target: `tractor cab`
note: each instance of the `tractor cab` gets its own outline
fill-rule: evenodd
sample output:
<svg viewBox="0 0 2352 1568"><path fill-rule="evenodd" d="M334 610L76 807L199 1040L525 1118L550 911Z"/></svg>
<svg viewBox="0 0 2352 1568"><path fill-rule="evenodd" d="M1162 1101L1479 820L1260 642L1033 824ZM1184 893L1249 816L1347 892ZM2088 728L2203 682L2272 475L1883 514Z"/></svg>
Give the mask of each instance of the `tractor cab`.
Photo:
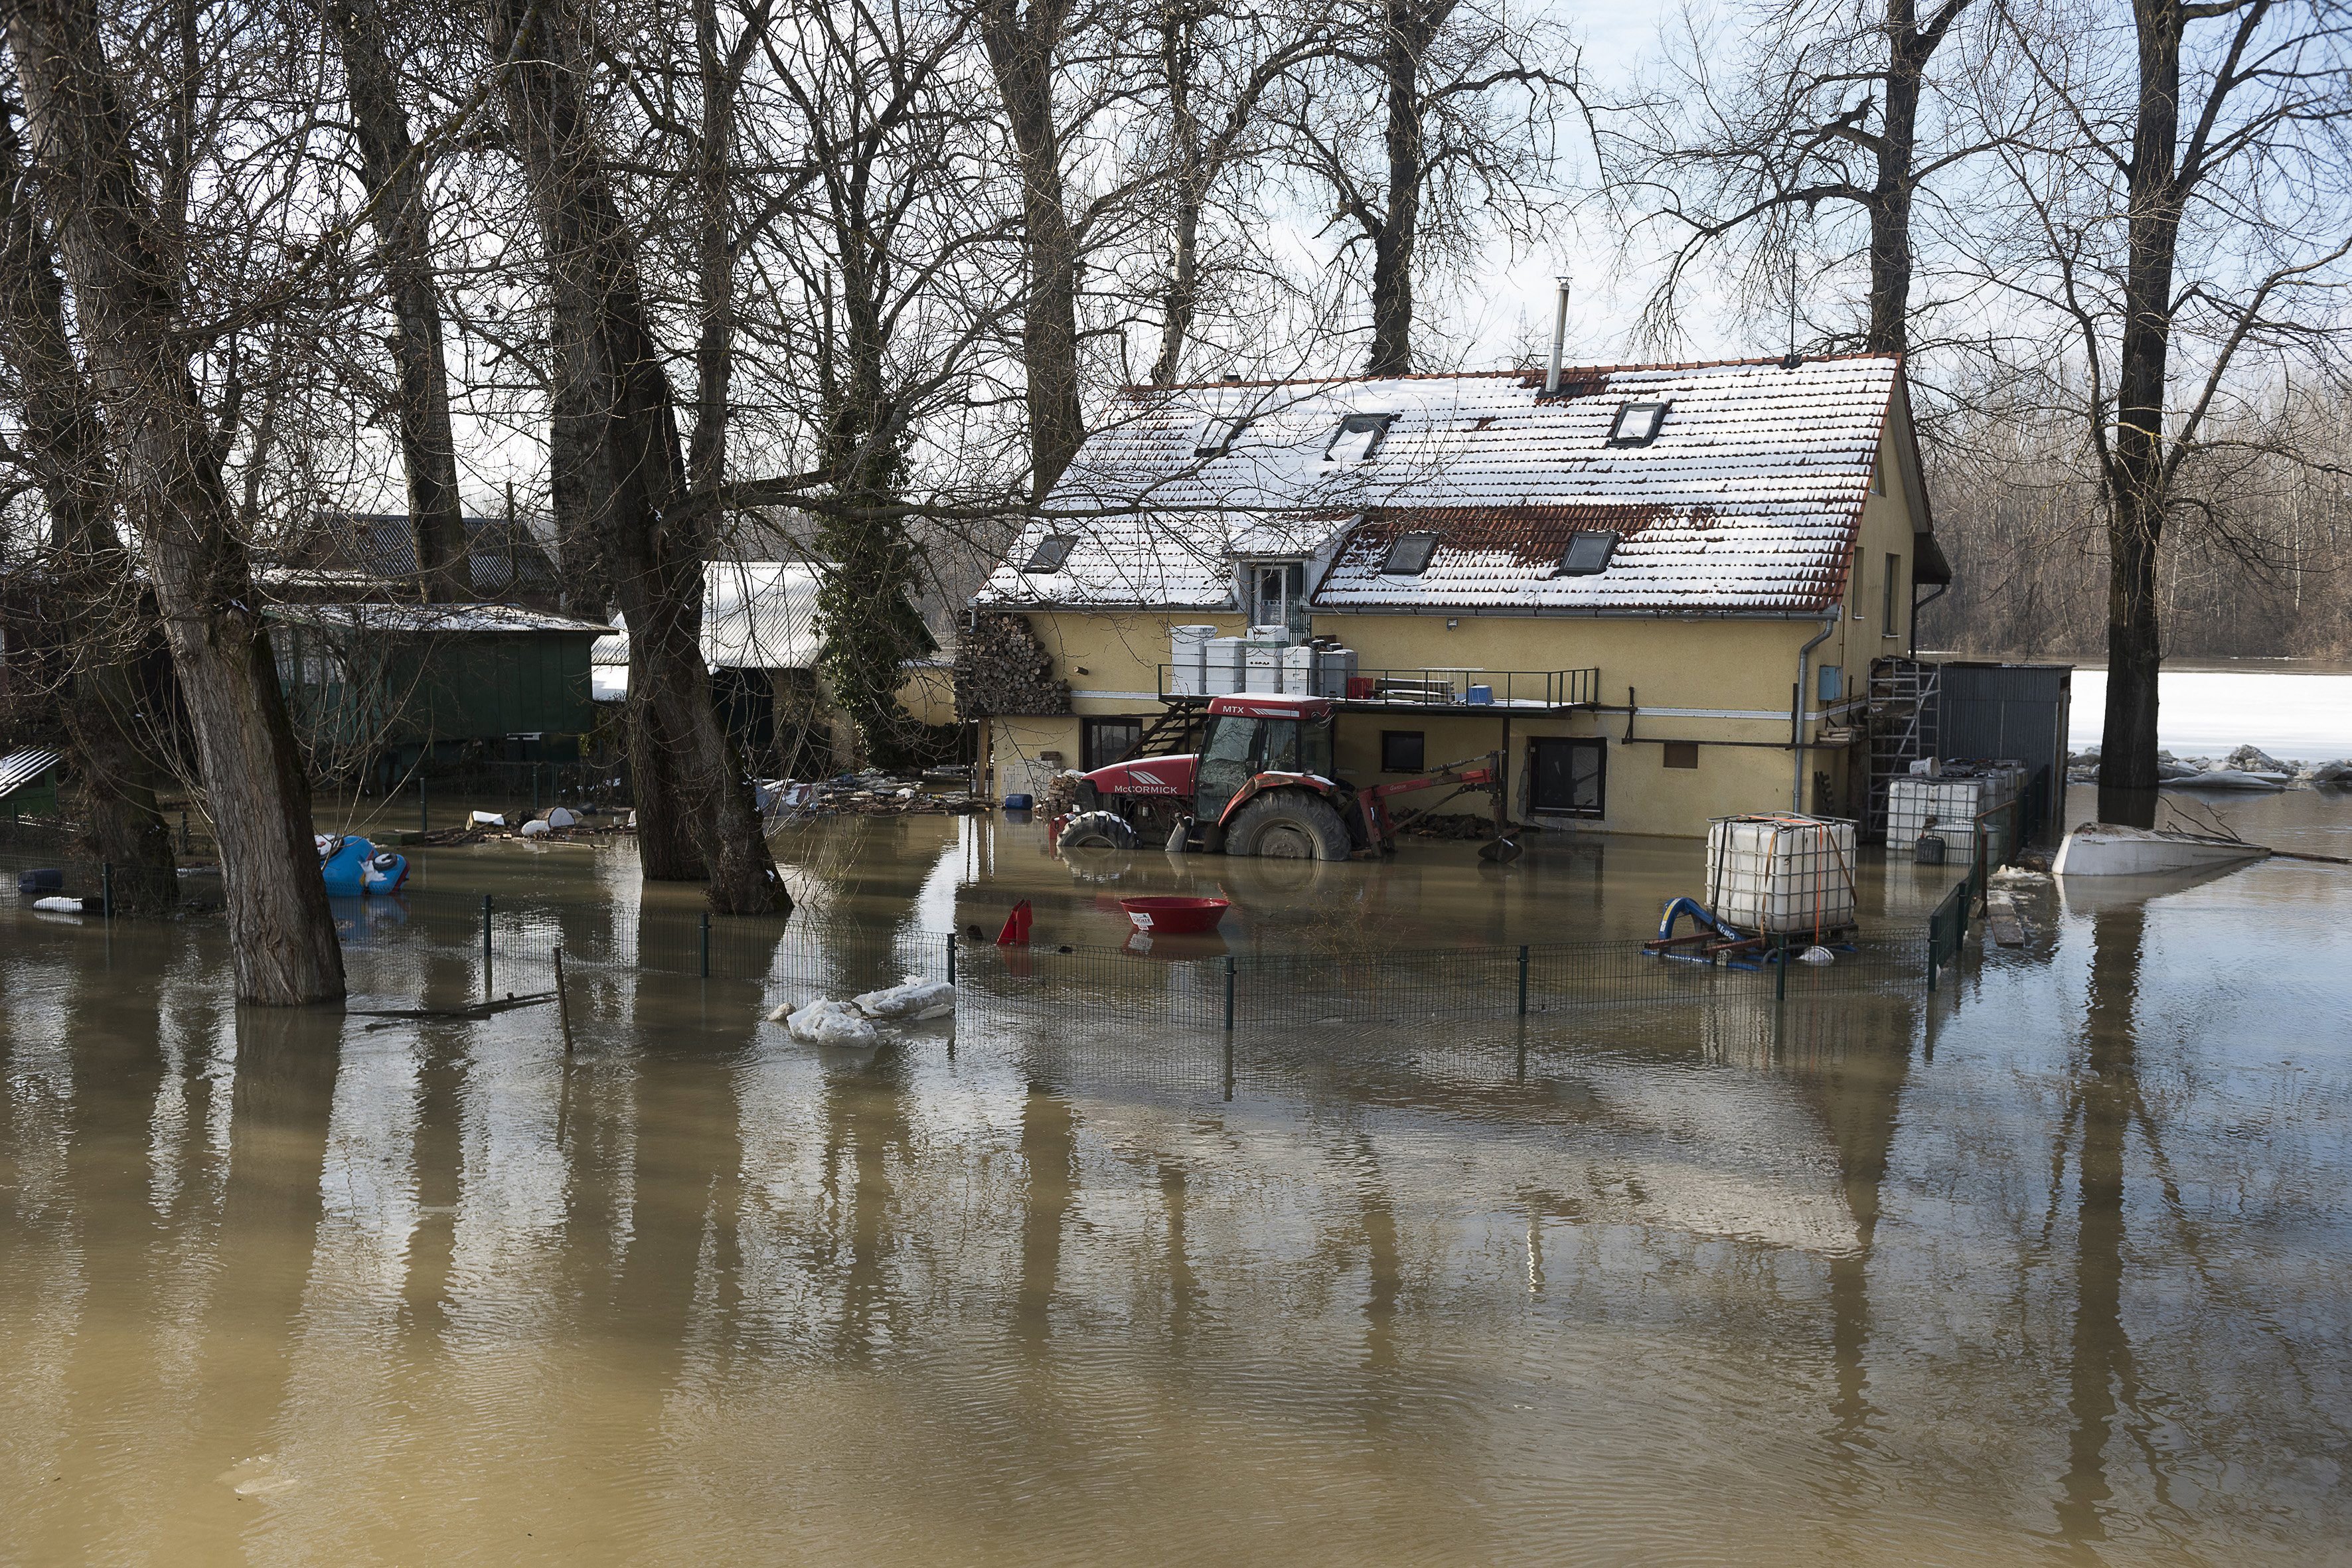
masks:
<svg viewBox="0 0 2352 1568"><path fill-rule="evenodd" d="M1328 700L1230 694L1214 698L1210 704L1197 768L1193 813L1202 822L1220 821L1233 797L1257 778L1267 773L1306 774L1334 781L1334 707Z"/></svg>

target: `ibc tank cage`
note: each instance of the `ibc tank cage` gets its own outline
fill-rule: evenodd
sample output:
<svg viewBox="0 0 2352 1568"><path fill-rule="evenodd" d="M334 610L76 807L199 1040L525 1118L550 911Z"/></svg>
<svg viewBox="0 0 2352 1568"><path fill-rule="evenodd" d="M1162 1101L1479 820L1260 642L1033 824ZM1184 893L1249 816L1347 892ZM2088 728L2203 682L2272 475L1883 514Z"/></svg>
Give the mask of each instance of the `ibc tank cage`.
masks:
<svg viewBox="0 0 2352 1568"><path fill-rule="evenodd" d="M1707 837L1706 906L1719 921L1745 933L1784 936L1804 933L1820 936L1851 929L1856 921L1855 852L1857 826L1850 820L1782 813L1712 818Z"/></svg>

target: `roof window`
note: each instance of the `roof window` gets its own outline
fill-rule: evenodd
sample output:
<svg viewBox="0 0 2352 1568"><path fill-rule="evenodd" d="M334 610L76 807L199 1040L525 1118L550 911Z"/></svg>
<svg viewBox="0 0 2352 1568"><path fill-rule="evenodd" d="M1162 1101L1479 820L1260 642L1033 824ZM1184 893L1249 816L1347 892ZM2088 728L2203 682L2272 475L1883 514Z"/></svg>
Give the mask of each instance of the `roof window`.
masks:
<svg viewBox="0 0 2352 1568"><path fill-rule="evenodd" d="M1430 531L1402 534L1391 544L1381 568L1381 574L1416 576L1426 571L1440 536Z"/></svg>
<svg viewBox="0 0 2352 1568"><path fill-rule="evenodd" d="M1026 563L1020 570L1024 574L1053 574L1061 570L1076 544L1076 536L1066 534L1049 534L1041 540Z"/></svg>
<svg viewBox="0 0 2352 1568"><path fill-rule="evenodd" d="M1572 535L1559 563L1558 574L1562 576L1597 574L1606 570L1622 536L1616 531L1580 531Z"/></svg>
<svg viewBox="0 0 2352 1568"><path fill-rule="evenodd" d="M1670 405L1667 402L1628 402L1621 406L1612 425L1608 440L1608 445L1631 447L1648 446L1657 437Z"/></svg>
<svg viewBox="0 0 2352 1568"><path fill-rule="evenodd" d="M1324 461L1333 463L1349 463L1368 460L1377 450L1396 416L1393 413L1349 415L1343 418L1326 450Z"/></svg>
<svg viewBox="0 0 2352 1568"><path fill-rule="evenodd" d="M1224 417L1219 416L1210 420L1193 454L1198 458L1212 458L1228 454L1255 421L1247 416Z"/></svg>

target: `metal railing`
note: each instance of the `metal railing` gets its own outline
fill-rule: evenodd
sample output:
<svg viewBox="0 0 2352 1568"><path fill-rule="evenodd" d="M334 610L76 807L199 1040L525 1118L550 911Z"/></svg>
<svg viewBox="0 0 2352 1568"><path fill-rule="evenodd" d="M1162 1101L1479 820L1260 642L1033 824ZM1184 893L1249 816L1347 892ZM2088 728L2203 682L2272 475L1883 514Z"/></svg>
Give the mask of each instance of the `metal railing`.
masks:
<svg viewBox="0 0 2352 1568"><path fill-rule="evenodd" d="M1283 695L1328 698L1351 704L1393 709L1432 709L1550 710L1595 706L1601 698L1599 667L1544 671L1496 671L1467 667L1359 668L1346 674L1274 665L1237 671L1174 665L1159 666L1158 692L1162 702L1204 700L1218 695Z"/></svg>

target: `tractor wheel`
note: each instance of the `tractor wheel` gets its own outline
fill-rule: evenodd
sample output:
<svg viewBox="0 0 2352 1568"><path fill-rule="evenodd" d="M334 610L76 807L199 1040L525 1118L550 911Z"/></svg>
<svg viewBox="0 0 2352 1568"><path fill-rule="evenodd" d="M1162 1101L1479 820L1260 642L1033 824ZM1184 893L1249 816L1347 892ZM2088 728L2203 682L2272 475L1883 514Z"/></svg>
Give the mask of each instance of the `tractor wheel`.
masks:
<svg viewBox="0 0 2352 1568"><path fill-rule="evenodd" d="M1079 814L1067 821L1057 842L1057 847L1066 851L1076 848L1132 850L1137 847L1138 837L1133 826L1116 813L1105 809Z"/></svg>
<svg viewBox="0 0 2352 1568"><path fill-rule="evenodd" d="M1229 854L1280 858L1338 861L1349 858L1348 829L1336 810L1325 801L1300 791L1282 791L1259 797L1243 809L1231 826L1225 846Z"/></svg>

